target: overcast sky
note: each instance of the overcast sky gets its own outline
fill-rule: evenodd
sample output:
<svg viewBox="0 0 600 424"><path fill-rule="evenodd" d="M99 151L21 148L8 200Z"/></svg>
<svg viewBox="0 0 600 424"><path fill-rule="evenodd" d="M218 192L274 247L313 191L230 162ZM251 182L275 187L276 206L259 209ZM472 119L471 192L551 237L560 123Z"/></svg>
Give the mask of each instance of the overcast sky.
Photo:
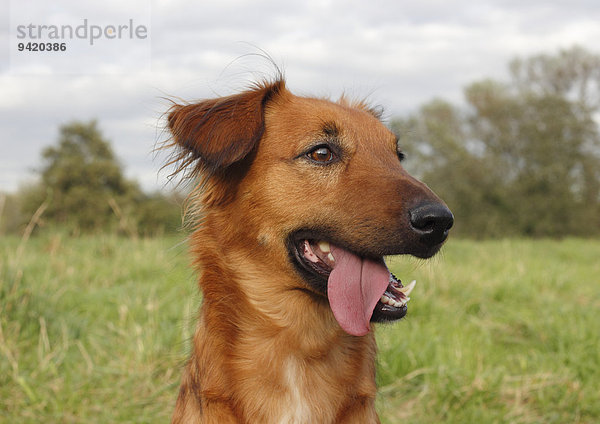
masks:
<svg viewBox="0 0 600 424"><path fill-rule="evenodd" d="M600 0L524 0L436 1L372 0L367 1L203 0L197 1L179 0L91 1L73 0L0 0L0 191L13 191L36 175L31 171L40 164L40 149L56 142L59 126L72 120L97 119L105 137L110 140L128 175L139 180L147 190L160 189L165 183L166 173L158 173L162 158L155 159L151 150L162 137L159 127L161 114L169 107L163 96L197 99L229 94L247 85L249 81L273 75L273 69L265 60L250 54L265 50L284 71L289 89L297 93L336 98L343 93L369 100L385 108L387 117L411 112L435 96L459 103L464 85L483 78L507 78L507 64L513 57L554 52L577 44L600 54ZM57 42L43 25L81 25L84 21L105 30L131 21L147 28L146 37L110 39L111 29L89 46L89 40L66 39L67 52L17 52L17 42L36 42L41 40L18 37L18 26L34 25L34 39L40 29L48 41Z"/></svg>

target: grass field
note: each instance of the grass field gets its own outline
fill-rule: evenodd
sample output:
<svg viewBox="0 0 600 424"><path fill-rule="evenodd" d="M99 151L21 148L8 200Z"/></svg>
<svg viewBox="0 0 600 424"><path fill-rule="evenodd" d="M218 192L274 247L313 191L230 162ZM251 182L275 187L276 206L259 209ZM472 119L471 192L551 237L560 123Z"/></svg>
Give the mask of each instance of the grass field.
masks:
<svg viewBox="0 0 600 424"><path fill-rule="evenodd" d="M452 240L431 263L398 257L388 261L395 273L406 281L418 279L406 319L397 324L376 328L380 349L378 372L380 391L378 407L384 423L600 423L600 241L572 239L560 241L513 240L480 242ZM108 236L69 238L62 234L44 234L22 243L19 238L0 237L0 423L168 423L177 393L181 367L189 347L197 305L200 301L184 244L176 237L137 240Z"/></svg>

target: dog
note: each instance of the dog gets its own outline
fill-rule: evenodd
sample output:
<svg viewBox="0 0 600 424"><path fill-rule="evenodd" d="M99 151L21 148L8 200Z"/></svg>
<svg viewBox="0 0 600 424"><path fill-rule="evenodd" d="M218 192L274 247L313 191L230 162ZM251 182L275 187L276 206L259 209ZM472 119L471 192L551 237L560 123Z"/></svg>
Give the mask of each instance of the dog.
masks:
<svg viewBox="0 0 600 424"><path fill-rule="evenodd" d="M426 185L410 176L400 164L404 156L397 138L382 122L379 113L364 102L353 102L343 97L339 102L293 95L286 87L284 78L258 83L237 95L172 106L167 117L176 168L198 182L187 205L194 224L189 246L200 274L199 285L203 298L191 354L184 371L172 423L379 423L374 404L376 395L375 374L376 344L371 324L404 318L413 284L405 285L388 271L383 256L409 254L423 259L433 256L445 241L454 218L449 209Z"/></svg>

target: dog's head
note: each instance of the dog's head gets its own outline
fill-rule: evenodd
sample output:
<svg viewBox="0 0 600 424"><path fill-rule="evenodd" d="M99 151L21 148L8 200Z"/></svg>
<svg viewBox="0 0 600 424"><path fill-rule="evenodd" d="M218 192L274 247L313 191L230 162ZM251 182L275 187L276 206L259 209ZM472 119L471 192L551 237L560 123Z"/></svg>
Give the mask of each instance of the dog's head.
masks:
<svg viewBox="0 0 600 424"><path fill-rule="evenodd" d="M240 94L171 108L168 120L183 168L189 165L203 178L205 190L202 207L205 215L218 211L237 223L237 236L245 240L249 254L267 251L272 261L285 260L300 290L307 291L318 298L327 299L337 321L351 335L365 335L369 330L369 322L399 319L406 314L406 302L414 284L403 287L402 283L388 271L383 260L384 255L410 254L422 258L433 256L444 242L453 223L453 216L443 202L424 184L411 177L401 166L403 155L397 138L365 104L300 97L290 94L282 81L257 86Z"/></svg>

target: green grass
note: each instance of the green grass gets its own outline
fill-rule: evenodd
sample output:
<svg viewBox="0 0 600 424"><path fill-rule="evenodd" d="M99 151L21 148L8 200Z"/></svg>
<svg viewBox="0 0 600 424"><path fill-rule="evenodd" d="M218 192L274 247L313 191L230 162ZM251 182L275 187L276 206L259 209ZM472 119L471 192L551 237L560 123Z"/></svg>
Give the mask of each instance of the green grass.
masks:
<svg viewBox="0 0 600 424"><path fill-rule="evenodd" d="M176 238L167 239L133 240L111 236L85 237L74 239L59 235L30 238L20 259L17 254L19 239L2 238L0 255L0 423L63 423L168 422L178 387L180 371L192 332L194 314L198 300L193 273L187 266L188 260L186 249Z"/></svg>
<svg viewBox="0 0 600 424"><path fill-rule="evenodd" d="M379 380L382 394L379 405L387 423L600 423L600 242L572 239L563 241L495 241L483 242L451 241L440 258L427 265L413 266L404 258L392 262L399 275L414 276L420 283L413 293L408 319L398 325L378 330L381 351Z"/></svg>
<svg viewBox="0 0 600 424"><path fill-rule="evenodd" d="M388 264L405 281L418 279L406 319L394 325L379 326L378 407L384 423L600 423L600 241L569 239L562 241L513 240L480 242L451 240L438 257L429 262L394 257ZM177 237L135 240L110 236L71 238L59 233L39 235L22 244L19 238L3 236L0 240L0 423L168 423L177 393L181 367L186 358L199 297L195 292L195 276L188 266L187 248Z"/></svg>

